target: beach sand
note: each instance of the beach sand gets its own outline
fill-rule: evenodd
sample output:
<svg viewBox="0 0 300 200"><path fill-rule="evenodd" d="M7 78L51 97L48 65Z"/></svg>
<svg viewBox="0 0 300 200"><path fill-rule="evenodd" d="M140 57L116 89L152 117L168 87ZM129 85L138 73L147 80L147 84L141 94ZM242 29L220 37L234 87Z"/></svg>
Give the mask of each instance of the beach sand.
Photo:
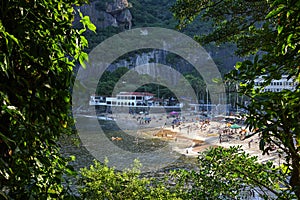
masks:
<svg viewBox="0 0 300 200"><path fill-rule="evenodd" d="M240 129L236 129L232 130L233 134L226 136L222 136L222 140L220 144L219 134L226 128L226 123L219 121L210 121L209 124L203 125L195 116L188 114L183 115L185 120L178 126L173 126L172 121L176 118L168 118L166 114L151 114L146 117L151 117L151 121L149 124L141 122L138 117L143 118L143 116L139 115L134 116L126 114L119 114L115 116L117 123L123 127L130 125L126 128L132 128L137 129L142 134L147 135L147 137L152 137L159 138L163 140L167 140L173 144L173 150L187 156L198 156L200 152L207 150L208 148L222 146L220 147L228 148L231 146L240 146L244 151L252 156L257 156L259 162L273 161L275 165L280 163L277 151L270 151L269 154L262 155L262 152L259 148L259 143L260 139L258 135L256 135L241 141L239 133ZM242 128L246 128L243 125Z"/></svg>

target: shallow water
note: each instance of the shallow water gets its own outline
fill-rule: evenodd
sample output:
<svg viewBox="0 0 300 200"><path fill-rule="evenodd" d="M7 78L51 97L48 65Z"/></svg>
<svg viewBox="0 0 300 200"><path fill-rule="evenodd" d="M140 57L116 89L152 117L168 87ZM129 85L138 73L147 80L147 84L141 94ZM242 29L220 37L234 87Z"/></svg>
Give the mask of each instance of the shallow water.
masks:
<svg viewBox="0 0 300 200"><path fill-rule="evenodd" d="M77 160L71 164L77 169L90 166L93 162L93 158L102 162L107 158L109 161L108 165L114 167L118 170L123 170L127 168L131 168L135 159L138 159L142 165L141 173L153 173L157 171L162 171L168 168L178 168L191 166L195 162L196 158L190 158L182 155L175 151L174 143L157 138L151 137L151 134L144 134L144 132L155 132L155 128L151 128L141 129L136 127L129 123L125 130L123 126L120 127L120 122L98 120L96 118L84 116L76 117L77 124L76 126L79 137L73 136L73 138L62 138L62 151L64 155L75 155ZM80 144L78 147L71 142L71 140L75 140L79 138ZM112 141L112 137L118 137L123 139L119 141Z"/></svg>

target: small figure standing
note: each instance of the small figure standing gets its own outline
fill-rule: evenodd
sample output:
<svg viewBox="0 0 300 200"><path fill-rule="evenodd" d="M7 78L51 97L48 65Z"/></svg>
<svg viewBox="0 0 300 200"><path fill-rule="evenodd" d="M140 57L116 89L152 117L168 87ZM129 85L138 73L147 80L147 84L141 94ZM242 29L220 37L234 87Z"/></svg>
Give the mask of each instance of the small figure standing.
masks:
<svg viewBox="0 0 300 200"><path fill-rule="evenodd" d="M253 139L251 139L248 143L248 147L251 148L251 144L253 141Z"/></svg>

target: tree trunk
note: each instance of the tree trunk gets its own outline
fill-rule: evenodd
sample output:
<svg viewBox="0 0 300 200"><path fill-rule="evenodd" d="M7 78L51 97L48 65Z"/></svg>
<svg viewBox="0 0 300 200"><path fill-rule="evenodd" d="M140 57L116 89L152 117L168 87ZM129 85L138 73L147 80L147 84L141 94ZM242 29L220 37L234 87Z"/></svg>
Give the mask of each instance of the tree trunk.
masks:
<svg viewBox="0 0 300 200"><path fill-rule="evenodd" d="M298 199L300 199L300 161L298 157L296 158L292 158L292 171L291 175L290 184L292 186L293 190L295 193Z"/></svg>

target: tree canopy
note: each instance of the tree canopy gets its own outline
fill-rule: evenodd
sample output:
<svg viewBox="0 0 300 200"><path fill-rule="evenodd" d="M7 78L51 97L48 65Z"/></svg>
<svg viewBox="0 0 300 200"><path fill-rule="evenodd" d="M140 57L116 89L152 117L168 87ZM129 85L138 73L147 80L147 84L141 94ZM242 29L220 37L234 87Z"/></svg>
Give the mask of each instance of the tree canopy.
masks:
<svg viewBox="0 0 300 200"><path fill-rule="evenodd" d="M73 123L70 104L71 98L71 86L76 62L83 64L88 55L82 51L87 45L87 40L81 35L87 28L95 30L88 17L81 15L82 30L73 29L74 12L78 12L73 8L87 2L83 0L72 0L65 3L59 0L39 1L28 1L10 0L1 2L0 23L0 99L1 103L0 122L0 196L5 198L20 199L30 199L63 198L66 190L62 184L63 180L62 175L67 172L72 172L71 168L67 166L67 160L60 155L57 141L61 134L70 133Z"/></svg>
<svg viewBox="0 0 300 200"><path fill-rule="evenodd" d="M198 35L195 37L201 44L212 42L218 43L233 42L237 45L236 55L249 57L244 57L244 61L236 64L235 69L227 77L228 80L235 81L239 83L240 92L251 99L251 103L246 108L249 112L247 123L250 129L261 135L261 139L276 145L278 149L282 150L285 158L285 164L290 170L290 184L298 198L300 198L300 154L299 99L300 95L299 84L299 63L300 39L299 35L300 23L300 0L285 1L279 0L267 1L215 0L202 1L194 0L190 1L184 0L178 0L172 9L175 16L179 21L179 28L183 28L190 23L197 19L212 21L213 26L211 32L205 35ZM285 90L276 93L268 92L263 93L262 88L270 84L273 79L280 79L284 74L294 80L295 90ZM254 87L254 79L262 75L265 81L263 85L259 87Z"/></svg>

